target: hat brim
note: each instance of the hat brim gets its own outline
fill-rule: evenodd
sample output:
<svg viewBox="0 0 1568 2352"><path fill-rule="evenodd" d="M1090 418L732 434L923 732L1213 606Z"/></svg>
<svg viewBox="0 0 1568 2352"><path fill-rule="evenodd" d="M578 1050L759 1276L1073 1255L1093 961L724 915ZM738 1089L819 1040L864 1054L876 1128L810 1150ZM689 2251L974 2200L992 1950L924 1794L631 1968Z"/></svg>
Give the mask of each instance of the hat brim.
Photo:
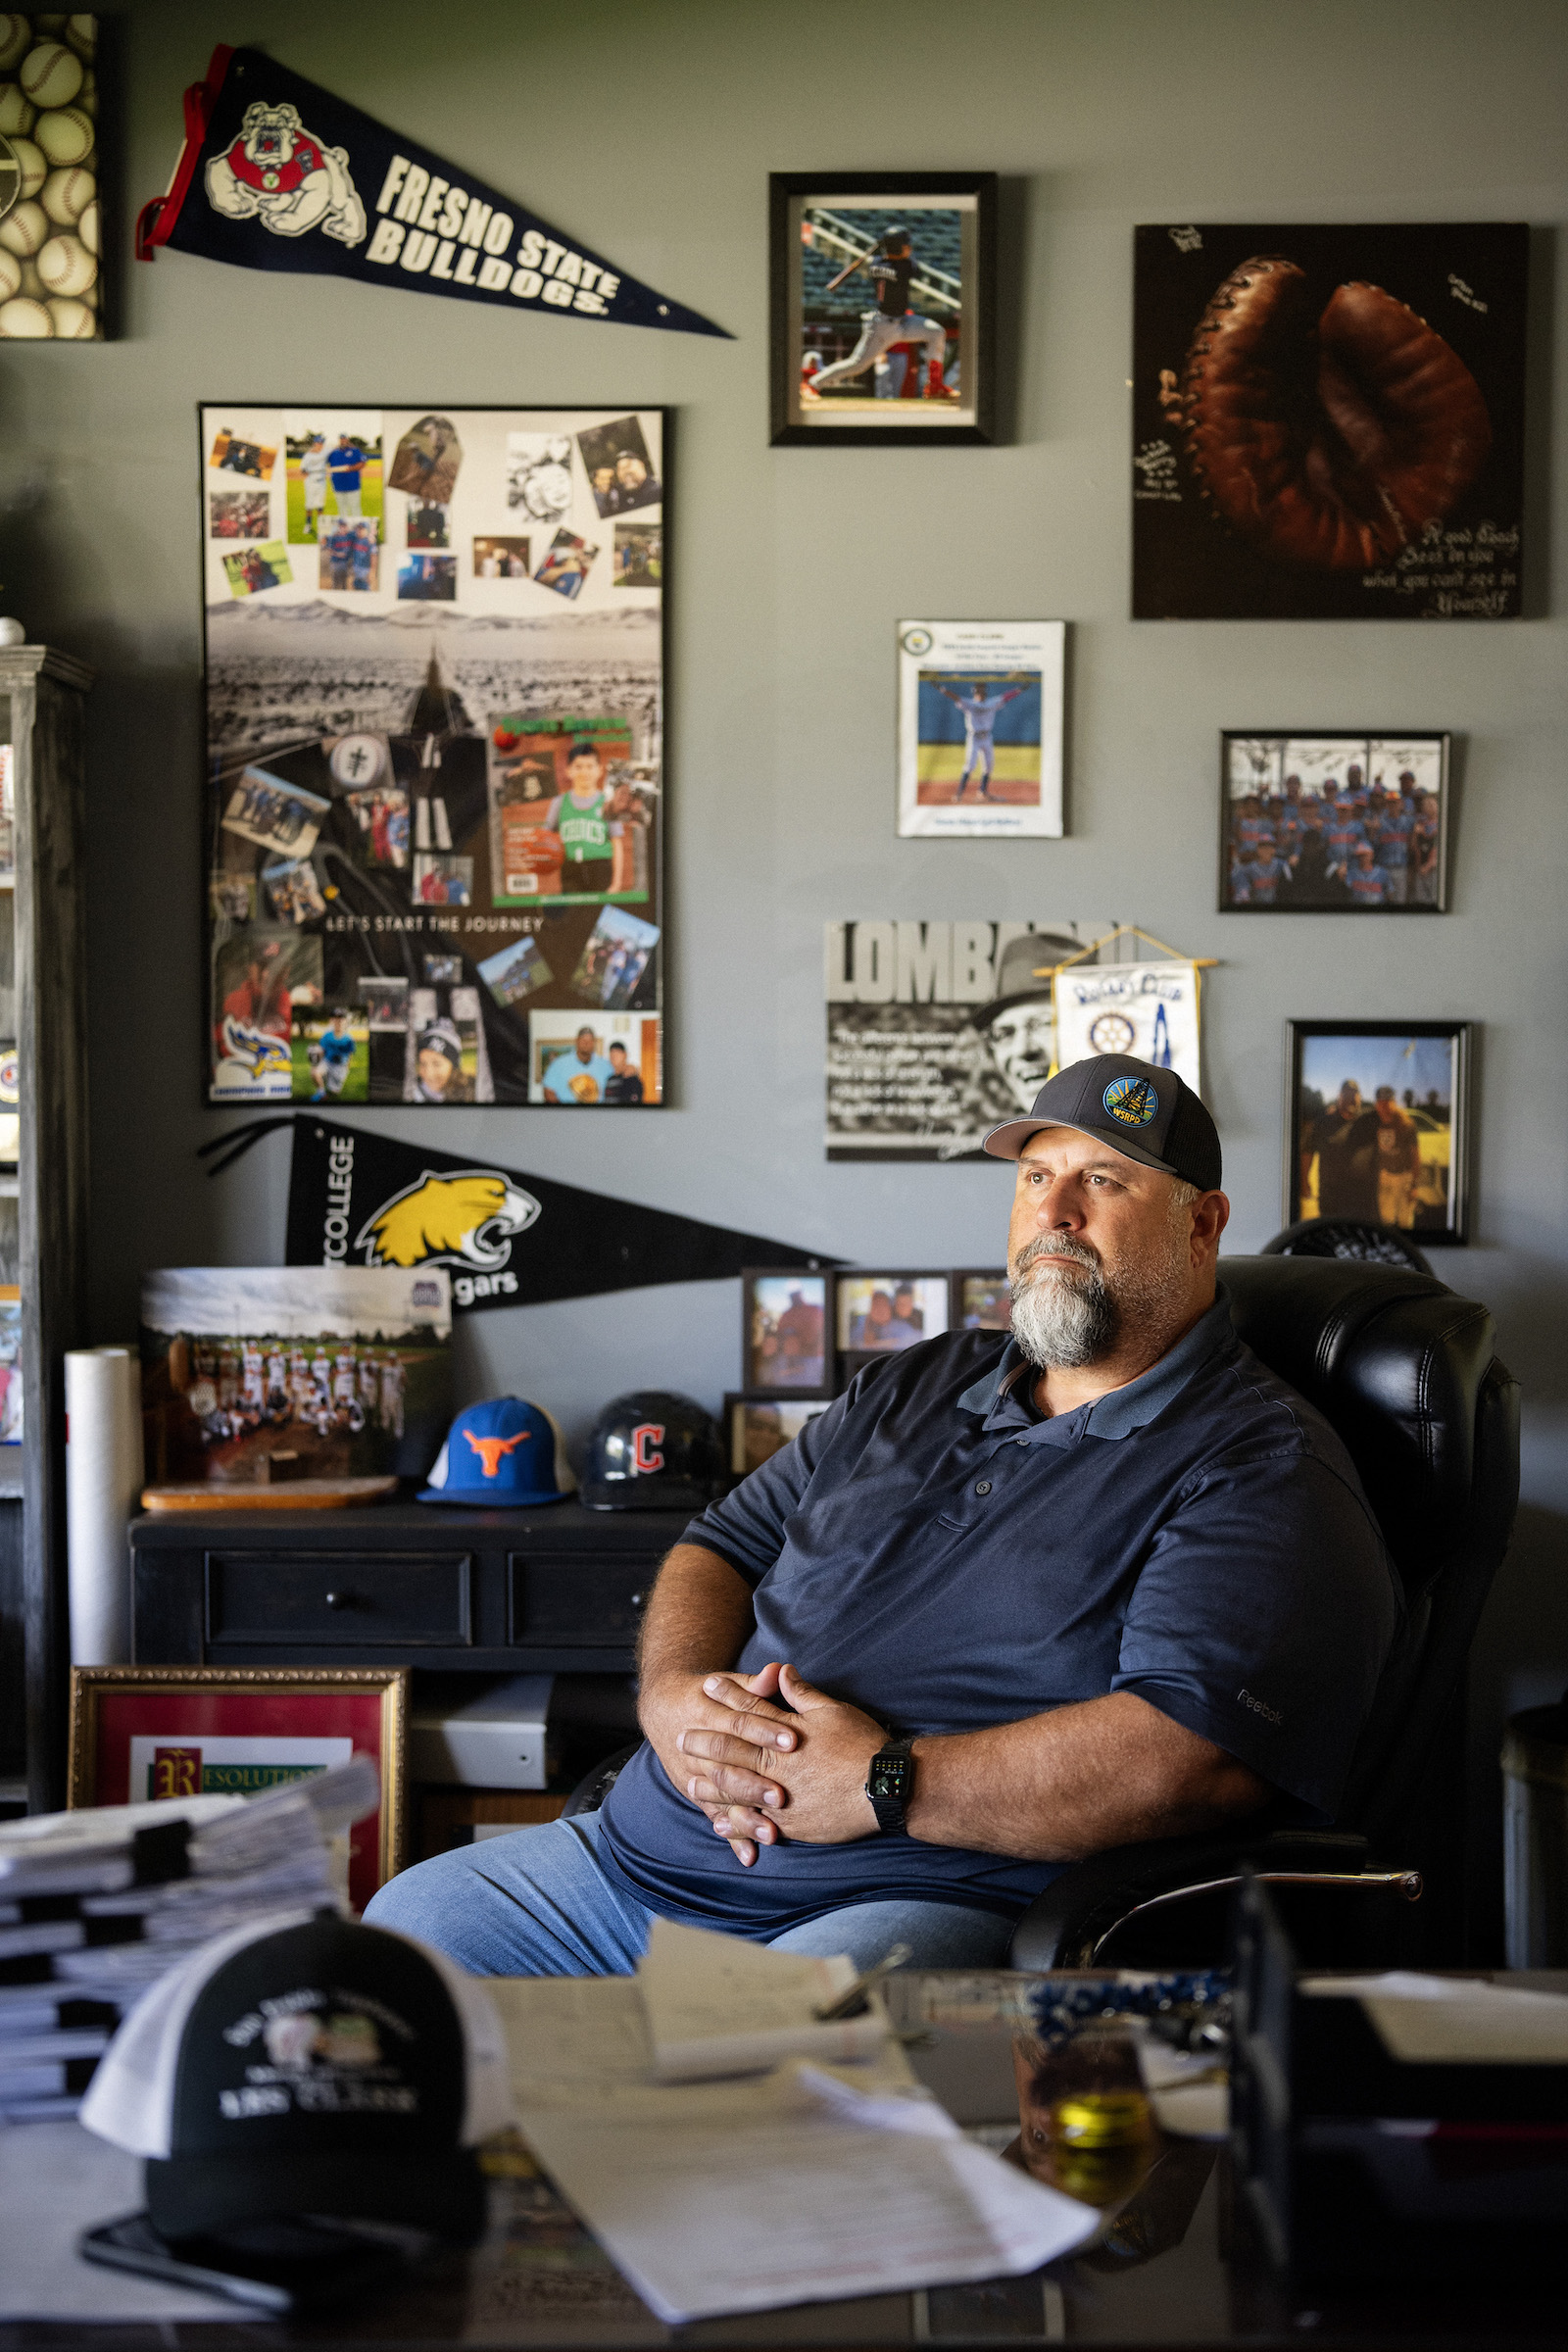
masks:
<svg viewBox="0 0 1568 2352"><path fill-rule="evenodd" d="M249 2155L219 2155L211 2151L145 2162L147 2216L158 2234L173 2239L207 2234L274 2215L308 2214L411 2225L463 2244L473 2244L483 2232L487 2216L487 2186L472 2149L449 2148L379 2157L360 2147L302 2148L296 2145Z"/></svg>
<svg viewBox="0 0 1568 2352"><path fill-rule="evenodd" d="M441 1489L429 1488L420 1491L414 1498L422 1502L456 1504L499 1509L533 1508L561 1503L571 1498L566 1493L559 1492L517 1494L513 1492L500 1496L492 1490L470 1489L449 1486Z"/></svg>
<svg viewBox="0 0 1568 2352"><path fill-rule="evenodd" d="M986 1153L999 1158L1016 1160L1030 1138L1050 1127L1066 1127L1135 1162L1174 1176L1178 1173L1166 1160L1127 1140L1113 1143L1099 1130L1063 1118L1042 1119L1036 1115L1005 1122L988 1131L983 1139L982 1148Z"/></svg>

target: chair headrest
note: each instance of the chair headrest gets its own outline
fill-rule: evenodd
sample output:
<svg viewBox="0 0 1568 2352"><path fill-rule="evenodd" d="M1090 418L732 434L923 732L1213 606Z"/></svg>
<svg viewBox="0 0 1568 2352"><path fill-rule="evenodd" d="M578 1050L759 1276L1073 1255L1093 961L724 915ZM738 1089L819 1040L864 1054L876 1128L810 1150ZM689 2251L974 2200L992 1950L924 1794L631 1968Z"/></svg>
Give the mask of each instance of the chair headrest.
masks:
<svg viewBox="0 0 1568 2352"><path fill-rule="evenodd" d="M1262 1255L1221 1259L1219 1271L1238 1334L1262 1361L1323 1412L1352 1456L1394 1560L1411 1597L1426 1590L1464 1536L1473 1498L1478 1400L1495 1348L1491 1311L1455 1294L1431 1275L1349 1260Z"/></svg>

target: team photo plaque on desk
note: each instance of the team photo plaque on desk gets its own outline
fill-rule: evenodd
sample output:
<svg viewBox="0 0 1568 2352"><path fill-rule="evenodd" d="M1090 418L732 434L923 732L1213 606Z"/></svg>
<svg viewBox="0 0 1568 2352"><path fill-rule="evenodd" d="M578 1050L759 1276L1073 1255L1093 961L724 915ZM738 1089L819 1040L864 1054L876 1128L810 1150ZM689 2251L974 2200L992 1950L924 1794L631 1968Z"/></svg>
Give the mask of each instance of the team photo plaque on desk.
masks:
<svg viewBox="0 0 1568 2352"><path fill-rule="evenodd" d="M248 408L229 404L200 410L205 595L209 969L208 1101L632 1107L662 1102L662 799L664 415L657 410Z"/></svg>

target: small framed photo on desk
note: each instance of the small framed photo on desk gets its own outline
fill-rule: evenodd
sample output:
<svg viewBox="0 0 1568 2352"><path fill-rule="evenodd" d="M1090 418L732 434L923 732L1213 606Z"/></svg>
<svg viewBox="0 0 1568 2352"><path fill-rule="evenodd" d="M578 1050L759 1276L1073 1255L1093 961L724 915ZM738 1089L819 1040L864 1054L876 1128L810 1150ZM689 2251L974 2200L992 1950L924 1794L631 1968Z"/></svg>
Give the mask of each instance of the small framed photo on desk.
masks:
<svg viewBox="0 0 1568 2352"><path fill-rule="evenodd" d="M353 1829L349 1889L356 1912L403 1866L405 1839L405 1744L409 1677L408 1668L260 1668L118 1666L72 1669L68 1787L71 1809L210 1794L250 1796L349 1760L357 1751L371 1755L381 1775L380 1809Z"/></svg>
<svg viewBox="0 0 1568 2352"><path fill-rule="evenodd" d="M831 1398L792 1398L763 1395L731 1394L724 1397L723 1438L728 1475L739 1482L794 1441L809 1422L827 1410Z"/></svg>
<svg viewBox="0 0 1568 2352"><path fill-rule="evenodd" d="M747 1270L742 1276L743 1325L742 1342L743 1389L796 1396L823 1396L829 1393L828 1329L828 1275L803 1271Z"/></svg>

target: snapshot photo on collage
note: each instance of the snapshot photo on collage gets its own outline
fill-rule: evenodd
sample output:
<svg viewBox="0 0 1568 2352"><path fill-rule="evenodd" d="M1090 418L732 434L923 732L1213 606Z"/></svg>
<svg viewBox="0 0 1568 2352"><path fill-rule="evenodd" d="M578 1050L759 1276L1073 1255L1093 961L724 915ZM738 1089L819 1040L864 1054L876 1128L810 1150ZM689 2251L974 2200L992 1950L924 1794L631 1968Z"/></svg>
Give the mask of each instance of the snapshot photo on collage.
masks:
<svg viewBox="0 0 1568 2352"><path fill-rule="evenodd" d="M206 590L211 1102L650 1107L663 1098L662 832L663 420L661 411L224 407L200 411Z"/></svg>

